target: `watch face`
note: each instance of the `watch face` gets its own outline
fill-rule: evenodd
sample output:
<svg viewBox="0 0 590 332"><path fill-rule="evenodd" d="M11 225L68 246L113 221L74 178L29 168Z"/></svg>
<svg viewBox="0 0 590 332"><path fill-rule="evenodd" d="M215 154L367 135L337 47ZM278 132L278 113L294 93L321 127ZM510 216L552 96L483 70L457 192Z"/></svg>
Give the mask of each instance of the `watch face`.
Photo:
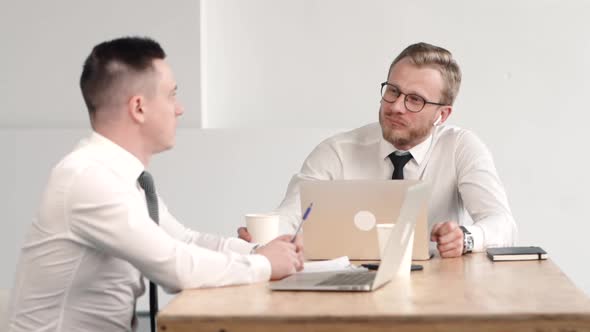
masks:
<svg viewBox="0 0 590 332"><path fill-rule="evenodd" d="M465 248L467 251L471 251L473 249L474 245L473 237L469 235L470 236L466 236L465 243Z"/></svg>
<svg viewBox="0 0 590 332"><path fill-rule="evenodd" d="M464 233L464 244L463 253L468 253L472 251L474 246L474 242L473 237L470 232L466 231L468 230L462 226L461 227Z"/></svg>

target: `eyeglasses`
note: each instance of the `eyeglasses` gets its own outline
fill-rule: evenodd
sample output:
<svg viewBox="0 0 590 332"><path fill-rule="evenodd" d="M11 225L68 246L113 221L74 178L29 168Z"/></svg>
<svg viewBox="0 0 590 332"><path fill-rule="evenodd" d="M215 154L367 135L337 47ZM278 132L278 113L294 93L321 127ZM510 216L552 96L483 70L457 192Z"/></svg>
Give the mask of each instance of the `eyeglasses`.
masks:
<svg viewBox="0 0 590 332"><path fill-rule="evenodd" d="M431 104L441 106L447 106L446 104L440 103L431 102L426 100L422 97L418 95L414 94L408 94L402 93L398 87L387 82L383 82L381 85L381 96L384 101L390 103L394 103L401 94L405 95L404 102L405 107L408 111L416 113L422 111L426 104Z"/></svg>

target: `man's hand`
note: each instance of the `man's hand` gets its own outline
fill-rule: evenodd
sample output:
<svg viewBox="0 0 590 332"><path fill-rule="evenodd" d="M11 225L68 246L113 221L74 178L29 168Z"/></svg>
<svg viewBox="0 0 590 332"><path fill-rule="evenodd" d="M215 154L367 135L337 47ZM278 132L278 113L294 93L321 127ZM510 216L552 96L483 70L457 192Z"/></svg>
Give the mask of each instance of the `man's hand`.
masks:
<svg viewBox="0 0 590 332"><path fill-rule="evenodd" d="M303 247L303 236L300 232L295 239L296 250L299 259L301 263L301 265L299 269L296 271L300 271L303 270L303 264L305 260L304 258Z"/></svg>
<svg viewBox="0 0 590 332"><path fill-rule="evenodd" d="M256 248L256 253L264 256L271 262L271 280L278 280L290 275L303 268L303 263L302 256L298 251L298 246L294 243L290 242L292 235L283 235L276 238L267 244L257 249Z"/></svg>
<svg viewBox="0 0 590 332"><path fill-rule="evenodd" d="M437 242L437 247L441 257L445 258L462 256L463 250L464 236L463 232L457 223L453 221L448 221L437 223L433 226L431 234L431 241Z"/></svg>
<svg viewBox="0 0 590 332"><path fill-rule="evenodd" d="M243 240L249 242L251 242L252 239L246 227L239 227L237 231L238 233L238 237Z"/></svg>

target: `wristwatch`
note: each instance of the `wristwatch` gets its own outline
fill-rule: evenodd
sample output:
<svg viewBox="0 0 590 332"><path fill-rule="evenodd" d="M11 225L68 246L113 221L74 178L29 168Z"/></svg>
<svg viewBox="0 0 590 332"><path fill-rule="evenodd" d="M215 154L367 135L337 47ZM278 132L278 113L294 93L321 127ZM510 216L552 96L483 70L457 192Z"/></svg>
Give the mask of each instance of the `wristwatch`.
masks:
<svg viewBox="0 0 590 332"><path fill-rule="evenodd" d="M459 226L463 232L464 237L463 244L463 254L471 253L473 249L474 245L474 241L473 236L467 229L467 228L463 226Z"/></svg>

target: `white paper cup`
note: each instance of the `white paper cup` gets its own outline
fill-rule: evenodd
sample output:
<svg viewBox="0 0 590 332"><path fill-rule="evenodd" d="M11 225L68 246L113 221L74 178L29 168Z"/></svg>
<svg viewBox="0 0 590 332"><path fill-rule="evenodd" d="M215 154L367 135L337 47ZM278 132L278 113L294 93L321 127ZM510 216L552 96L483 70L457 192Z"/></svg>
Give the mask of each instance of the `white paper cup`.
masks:
<svg viewBox="0 0 590 332"><path fill-rule="evenodd" d="M377 229L378 243L379 248L380 258L383 256L383 252L388 241L392 230L395 225L396 224L390 223L386 224L378 224L376 225Z"/></svg>
<svg viewBox="0 0 590 332"><path fill-rule="evenodd" d="M388 249L393 250L403 250L400 264L396 272L396 276L406 278L410 276L410 272L412 260L412 254L414 234L413 230L410 237L407 241L402 241L405 246L404 248L401 243L396 243ZM380 253L380 258L383 258L385 248L386 248L393 231L395 230L395 224L377 224L378 242Z"/></svg>
<svg viewBox="0 0 590 332"><path fill-rule="evenodd" d="M251 242L255 243L264 244L269 242L278 236L279 230L279 216L271 214L247 214L245 216L247 229L252 238Z"/></svg>

